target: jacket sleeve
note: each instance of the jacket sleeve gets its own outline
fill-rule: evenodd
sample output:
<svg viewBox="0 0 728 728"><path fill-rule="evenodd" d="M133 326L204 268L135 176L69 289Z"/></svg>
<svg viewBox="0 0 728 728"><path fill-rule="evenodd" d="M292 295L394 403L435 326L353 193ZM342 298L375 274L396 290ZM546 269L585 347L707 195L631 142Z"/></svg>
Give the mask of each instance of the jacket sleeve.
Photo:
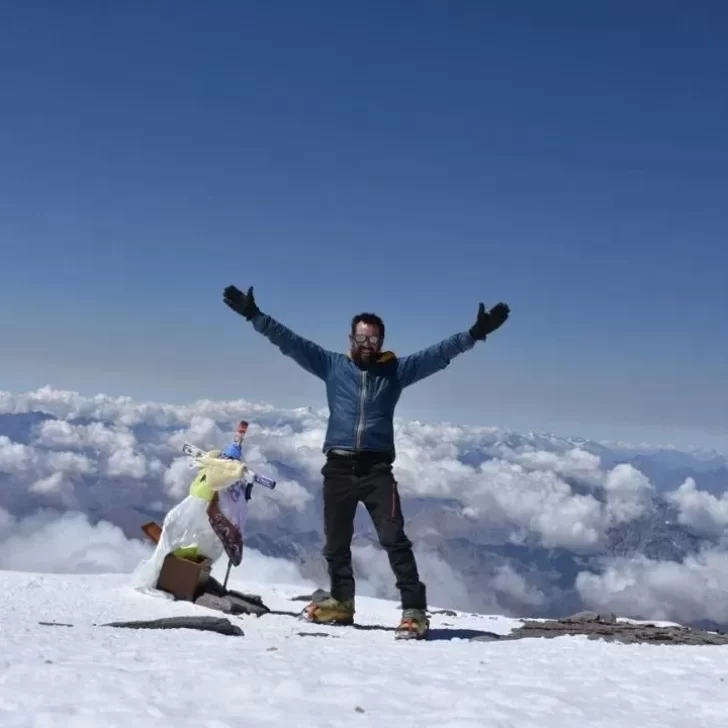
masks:
<svg viewBox="0 0 728 728"><path fill-rule="evenodd" d="M334 352L326 350L317 344L300 336L267 314L260 313L252 319L254 329L265 336L272 343L286 356L290 357L305 370L324 380L326 379L331 367L334 356Z"/></svg>
<svg viewBox="0 0 728 728"><path fill-rule="evenodd" d="M469 333L464 332L456 334L441 341L436 344L404 357L398 361L398 377L402 387L407 387L446 368L454 357L473 348L475 342Z"/></svg>

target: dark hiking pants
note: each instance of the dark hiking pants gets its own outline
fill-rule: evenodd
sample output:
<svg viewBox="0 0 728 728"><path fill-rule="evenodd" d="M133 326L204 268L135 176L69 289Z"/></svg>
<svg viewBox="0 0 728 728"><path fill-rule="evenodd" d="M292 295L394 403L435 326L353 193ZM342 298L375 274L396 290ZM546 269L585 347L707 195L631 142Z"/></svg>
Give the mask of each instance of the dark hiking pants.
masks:
<svg viewBox="0 0 728 728"><path fill-rule="evenodd" d="M379 543L386 552L401 595L403 609L426 609L426 588L420 580L411 542L406 535L397 484L393 475L391 457L385 454L339 455L330 452L322 469L325 546L323 552L327 562L331 583L331 595L340 601L355 598L355 581L352 567L351 546L357 505L361 501L366 508L378 535Z"/></svg>

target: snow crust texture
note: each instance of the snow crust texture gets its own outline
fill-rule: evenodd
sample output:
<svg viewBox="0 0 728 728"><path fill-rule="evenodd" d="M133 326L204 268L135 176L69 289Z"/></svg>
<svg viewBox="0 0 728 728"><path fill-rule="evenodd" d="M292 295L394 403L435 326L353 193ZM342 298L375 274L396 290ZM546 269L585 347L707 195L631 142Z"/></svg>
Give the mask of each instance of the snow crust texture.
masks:
<svg viewBox="0 0 728 728"><path fill-rule="evenodd" d="M291 616L301 611L300 587L275 586L231 580L233 589L260 594L275 614L229 618L243 628L244 636L229 636L190 630L143 630L103 627L103 623L187 615L218 615L206 608L133 591L124 575L78 576L0 572L0 727L5 728L162 728L332 728L369 726L407 728L589 728L696 728L725 726L728 713L728 646L613 645L579 636L483 642L473 638L489 633L506 634L521 624L517 619L449 612L434 615L432 640L425 642L395 642L392 631L399 616L398 604L365 597L357 601L359 628L312 626Z"/></svg>

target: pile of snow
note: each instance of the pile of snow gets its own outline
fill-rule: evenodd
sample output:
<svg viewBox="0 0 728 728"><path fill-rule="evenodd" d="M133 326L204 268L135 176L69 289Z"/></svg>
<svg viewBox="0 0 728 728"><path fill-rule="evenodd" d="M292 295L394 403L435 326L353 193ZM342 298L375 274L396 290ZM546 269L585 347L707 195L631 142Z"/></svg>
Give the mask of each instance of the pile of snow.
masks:
<svg viewBox="0 0 728 728"><path fill-rule="evenodd" d="M199 606L133 591L126 575L79 575L0 572L0 725L4 728L55 726L62 728L177 728L377 726L457 728L633 727L639 725L681 728L724 725L728 707L728 662L724 648L622 645L591 641L581 637L487 643L471 639L485 632L507 633L520 623L515 619L463 613L433 615L431 641L396 643L391 632L399 616L398 604L366 597L358 600L359 629L316 626L299 621L301 586L254 583L231 577L231 587L259 594L276 613L260 617L230 617L245 630L241 638L188 630L134 630L97 626L106 622L198 614L221 616Z"/></svg>

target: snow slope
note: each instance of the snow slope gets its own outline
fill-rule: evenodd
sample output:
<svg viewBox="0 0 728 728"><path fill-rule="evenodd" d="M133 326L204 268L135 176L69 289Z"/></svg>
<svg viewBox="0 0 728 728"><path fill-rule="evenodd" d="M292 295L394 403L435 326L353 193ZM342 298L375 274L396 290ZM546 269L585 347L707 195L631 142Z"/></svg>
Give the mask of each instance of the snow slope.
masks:
<svg viewBox="0 0 728 728"><path fill-rule="evenodd" d="M493 616L437 614L433 619L433 639L427 643L395 642L391 630L398 617L397 604L369 598L358 601L358 618L364 629L315 627L284 614L230 619L243 627L245 637L230 637L187 630L136 630L94 626L103 622L191 614L219 614L193 605L131 591L124 575L50 575L0 571L0 727L5 728L33 727L66 728L217 728L365 726L408 728L493 728L682 727L725 726L728 713L728 651L724 648L609 645L580 638L481 643L468 638L485 631L506 633L517 621ZM249 583L231 578L232 587L262 595L272 609L298 613L304 603L291 600L302 588ZM39 625L40 621L72 623L73 627Z"/></svg>

